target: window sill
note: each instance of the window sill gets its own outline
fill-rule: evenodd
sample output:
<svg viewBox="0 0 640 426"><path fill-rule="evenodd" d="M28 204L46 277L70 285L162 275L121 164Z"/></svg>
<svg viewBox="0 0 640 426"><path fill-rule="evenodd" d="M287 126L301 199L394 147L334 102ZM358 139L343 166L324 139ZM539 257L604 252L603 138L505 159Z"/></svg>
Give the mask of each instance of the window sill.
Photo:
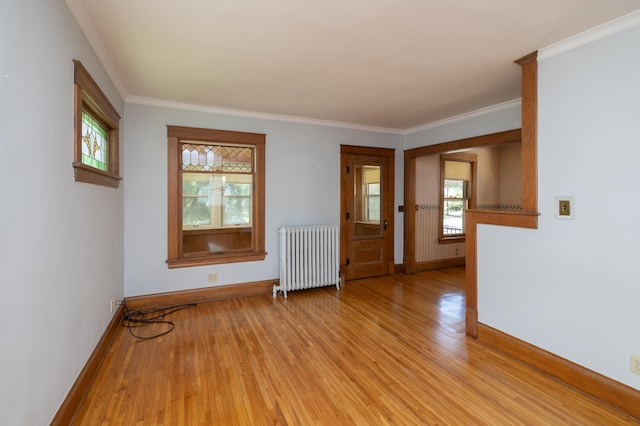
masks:
<svg viewBox="0 0 640 426"><path fill-rule="evenodd" d="M233 263L241 262L258 261L264 260L267 254L266 252L250 252L252 253L236 254L238 253L224 254L206 255L194 257L174 259L170 259L166 260L169 269L188 267L199 266Z"/></svg>
<svg viewBox="0 0 640 426"><path fill-rule="evenodd" d="M438 240L439 244L461 243L464 243L466 238L465 235L457 235L459 236L449 237L439 237Z"/></svg>
<svg viewBox="0 0 640 426"><path fill-rule="evenodd" d="M116 175L96 169L79 162L73 162L74 172L74 181L93 184L115 188L119 188L119 183L122 178Z"/></svg>

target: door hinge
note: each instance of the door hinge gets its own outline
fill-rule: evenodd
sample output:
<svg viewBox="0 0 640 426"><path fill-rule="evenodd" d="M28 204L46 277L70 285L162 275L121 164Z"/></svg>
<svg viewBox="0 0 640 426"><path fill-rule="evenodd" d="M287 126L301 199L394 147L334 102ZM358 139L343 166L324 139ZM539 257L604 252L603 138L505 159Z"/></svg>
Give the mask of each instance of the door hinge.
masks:
<svg viewBox="0 0 640 426"><path fill-rule="evenodd" d="M350 213L348 212L346 212L346 220L349 220L350 218Z"/></svg>
<svg viewBox="0 0 640 426"><path fill-rule="evenodd" d="M348 166L346 166L346 174L349 174L350 172L350 167Z"/></svg>
<svg viewBox="0 0 640 426"><path fill-rule="evenodd" d="M350 265L350 258L346 258L346 264L347 266Z"/></svg>

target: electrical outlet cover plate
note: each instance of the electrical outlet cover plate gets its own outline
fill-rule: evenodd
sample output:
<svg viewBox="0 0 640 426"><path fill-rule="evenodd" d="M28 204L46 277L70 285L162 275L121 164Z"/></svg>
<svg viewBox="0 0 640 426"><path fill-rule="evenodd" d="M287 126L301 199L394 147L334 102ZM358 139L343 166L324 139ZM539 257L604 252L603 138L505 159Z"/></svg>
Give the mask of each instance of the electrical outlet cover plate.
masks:
<svg viewBox="0 0 640 426"><path fill-rule="evenodd" d="M640 355L634 355L632 354L630 358L630 370L632 373L639 374L640 376Z"/></svg>
<svg viewBox="0 0 640 426"><path fill-rule="evenodd" d="M555 218L560 219L575 219L575 202L573 197L563 196L559 196L555 198L554 208L555 212Z"/></svg>

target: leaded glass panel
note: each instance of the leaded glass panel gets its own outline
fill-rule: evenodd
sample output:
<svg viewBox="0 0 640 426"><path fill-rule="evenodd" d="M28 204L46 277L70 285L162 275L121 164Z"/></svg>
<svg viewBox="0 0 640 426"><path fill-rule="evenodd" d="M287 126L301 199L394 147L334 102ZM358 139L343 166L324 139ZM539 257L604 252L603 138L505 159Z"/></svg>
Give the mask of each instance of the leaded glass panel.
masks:
<svg viewBox="0 0 640 426"><path fill-rule="evenodd" d="M182 143L182 170L187 171L221 172L252 173L254 168L253 153L253 147L237 146L214 145L190 143Z"/></svg>
<svg viewBox="0 0 640 426"><path fill-rule="evenodd" d="M108 171L107 148L108 132L100 123L83 110L82 115L82 163L104 171Z"/></svg>

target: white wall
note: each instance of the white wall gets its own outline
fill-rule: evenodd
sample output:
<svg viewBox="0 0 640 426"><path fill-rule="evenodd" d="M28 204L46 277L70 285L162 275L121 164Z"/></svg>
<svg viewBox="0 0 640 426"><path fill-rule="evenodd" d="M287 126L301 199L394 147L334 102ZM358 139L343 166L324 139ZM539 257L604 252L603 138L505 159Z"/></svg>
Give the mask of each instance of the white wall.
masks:
<svg viewBox="0 0 640 426"><path fill-rule="evenodd" d="M418 128L410 130L405 137L405 150L447 142L510 130L521 128L521 105L519 101L512 101L504 104L468 113Z"/></svg>
<svg viewBox="0 0 640 426"><path fill-rule="evenodd" d="M2 425L45 425L51 420L105 329L112 316L109 305L111 297L123 297L123 190L74 182L72 165L73 129L73 58L80 59L122 115L123 104L63 1L22 0L5 3L0 18L0 191L2 199L0 213L0 282L2 286L3 305L0 311L0 416Z"/></svg>
<svg viewBox="0 0 640 426"><path fill-rule="evenodd" d="M227 115L206 111L179 109L154 105L127 102L125 108L127 119L125 129L127 167L125 174L125 294L130 296L274 279L278 277L278 253L277 230L280 225L325 223L339 224L340 204L340 144L396 148L396 206L402 201L402 178L403 172L402 135ZM175 125L263 133L267 134L266 153L266 250L268 254L265 261L173 269L167 269L167 146L166 125ZM395 216L396 234L395 258L398 263L402 261L402 216ZM216 272L219 279L216 284L207 283L207 275Z"/></svg>
<svg viewBox="0 0 640 426"><path fill-rule="evenodd" d="M629 372L629 354L640 354L640 284L638 278L638 237L640 233L640 189L637 172L640 153L640 27L636 27L541 61L539 65L539 131L538 154L540 229L530 230L483 226L478 231L478 265L479 321L503 331L639 390L640 377ZM554 200L556 196L575 196L575 220L559 220L554 217Z"/></svg>

